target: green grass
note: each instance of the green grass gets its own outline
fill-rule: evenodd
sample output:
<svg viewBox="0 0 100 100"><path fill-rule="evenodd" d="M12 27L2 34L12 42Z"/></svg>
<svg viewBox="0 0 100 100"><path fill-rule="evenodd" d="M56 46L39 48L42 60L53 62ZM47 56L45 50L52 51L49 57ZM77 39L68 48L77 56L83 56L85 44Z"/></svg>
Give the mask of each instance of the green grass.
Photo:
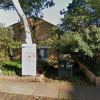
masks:
<svg viewBox="0 0 100 100"><path fill-rule="evenodd" d="M1 67L0 68L4 75L13 76L15 75L22 76L21 73L22 69L22 65L21 61L12 61L8 60L10 61L5 62L5 64ZM48 62L42 62L43 70L46 70L48 68L49 64ZM37 70L38 68L38 63L37 65Z"/></svg>
<svg viewBox="0 0 100 100"><path fill-rule="evenodd" d="M9 61L7 62L0 68L2 71L4 75L14 76L15 75L21 76L21 67L22 65L20 61Z"/></svg>

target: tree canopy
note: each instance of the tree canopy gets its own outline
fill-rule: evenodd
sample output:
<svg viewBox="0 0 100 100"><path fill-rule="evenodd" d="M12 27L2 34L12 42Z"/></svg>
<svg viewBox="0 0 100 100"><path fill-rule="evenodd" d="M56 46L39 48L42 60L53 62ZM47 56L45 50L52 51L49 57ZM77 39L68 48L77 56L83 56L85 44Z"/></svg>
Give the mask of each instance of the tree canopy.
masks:
<svg viewBox="0 0 100 100"><path fill-rule="evenodd" d="M100 11L100 0L87 0L85 1L89 2L90 7L93 9L95 9L95 11L97 11L99 15Z"/></svg>
<svg viewBox="0 0 100 100"><path fill-rule="evenodd" d="M29 17L32 16L30 17L34 16L32 17L37 17L38 16L43 17L43 15L41 11L43 9L46 7L47 7L47 8L52 6L56 4L52 1L54 0L19 0L19 2L25 14ZM11 0L0 0L0 8L6 10L14 9L14 7Z"/></svg>
<svg viewBox="0 0 100 100"><path fill-rule="evenodd" d="M58 36L58 34L55 30L55 36L52 36L50 41L48 43L52 45L56 51L57 50L58 50L64 53L76 53L86 55L90 57L93 57L96 53L100 52L100 29L98 25L98 22L99 18L96 10L91 7L91 3L86 1L87 0L73 0L69 5L67 8L68 10L66 11L64 10L59 13L64 14L64 18L62 20L62 25L61 23L60 28L64 31L62 35L61 34L59 39ZM95 16L97 17L94 17Z"/></svg>
<svg viewBox="0 0 100 100"><path fill-rule="evenodd" d="M71 2L67 8L69 10L65 11L61 11L61 14L64 14L64 18L62 19L63 25L62 23L62 28L66 31L70 30L73 31L80 31L78 30L83 31L81 30L88 27L92 24L93 24L97 25L98 23L99 17L96 9L92 9L94 8L90 6L90 2L88 2L85 0L73 0L72 3Z"/></svg>

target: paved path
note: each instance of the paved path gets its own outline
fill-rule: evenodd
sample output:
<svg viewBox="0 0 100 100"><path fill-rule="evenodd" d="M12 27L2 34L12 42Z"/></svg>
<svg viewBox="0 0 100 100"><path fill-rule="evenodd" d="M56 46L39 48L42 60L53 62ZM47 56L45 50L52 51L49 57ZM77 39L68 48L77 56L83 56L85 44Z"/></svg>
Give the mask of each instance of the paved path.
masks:
<svg viewBox="0 0 100 100"><path fill-rule="evenodd" d="M42 83L28 82L8 81L0 80L0 92L13 93L27 95L41 96L45 97L60 98L69 98L77 100L100 100L100 88L96 87L87 87L73 86L61 85L57 85L46 83Z"/></svg>

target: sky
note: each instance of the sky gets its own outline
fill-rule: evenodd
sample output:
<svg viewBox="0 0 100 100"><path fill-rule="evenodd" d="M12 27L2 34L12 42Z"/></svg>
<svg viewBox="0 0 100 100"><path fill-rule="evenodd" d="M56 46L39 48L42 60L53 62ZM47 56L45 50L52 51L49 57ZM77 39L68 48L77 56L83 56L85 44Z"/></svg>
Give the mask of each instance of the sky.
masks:
<svg viewBox="0 0 100 100"><path fill-rule="evenodd" d="M42 11L44 15L43 19L52 24L56 25L61 23L61 20L59 19L63 18L63 15L60 15L60 11L63 9L64 9L68 10L67 9L68 4L72 2L72 0L54 0L55 4L53 7L47 8L46 8L43 10ZM5 10L0 10L0 22L4 23L6 25L4 26L9 26L15 23L19 22L20 19L16 11L15 10L3 11Z"/></svg>

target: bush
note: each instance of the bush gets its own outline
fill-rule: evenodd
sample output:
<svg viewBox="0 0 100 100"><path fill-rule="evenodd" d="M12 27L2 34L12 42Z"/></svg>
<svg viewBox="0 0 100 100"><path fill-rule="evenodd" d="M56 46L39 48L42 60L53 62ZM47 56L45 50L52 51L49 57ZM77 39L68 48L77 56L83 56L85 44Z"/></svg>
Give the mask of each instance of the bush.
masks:
<svg viewBox="0 0 100 100"><path fill-rule="evenodd" d="M42 68L44 69L48 67L49 65L50 64L46 61L42 61ZM37 69L39 69L39 64L37 62Z"/></svg>
<svg viewBox="0 0 100 100"><path fill-rule="evenodd" d="M20 61L9 61L7 62L0 68L2 71L4 75L9 75L10 76L17 75L21 76L21 67L22 65Z"/></svg>
<svg viewBox="0 0 100 100"><path fill-rule="evenodd" d="M47 68L49 65L50 64L46 61L43 61L42 64L43 68Z"/></svg>
<svg viewBox="0 0 100 100"><path fill-rule="evenodd" d="M49 62L49 66L54 66L58 64L58 62Z"/></svg>
<svg viewBox="0 0 100 100"><path fill-rule="evenodd" d="M14 49L21 46L21 42L19 41L17 41L13 40L14 33L12 27L0 27L0 48L3 48L1 49L0 50L0 66L4 65L2 64L6 62L4 61L6 61L10 58L8 58L9 55L13 55L13 49Z"/></svg>

